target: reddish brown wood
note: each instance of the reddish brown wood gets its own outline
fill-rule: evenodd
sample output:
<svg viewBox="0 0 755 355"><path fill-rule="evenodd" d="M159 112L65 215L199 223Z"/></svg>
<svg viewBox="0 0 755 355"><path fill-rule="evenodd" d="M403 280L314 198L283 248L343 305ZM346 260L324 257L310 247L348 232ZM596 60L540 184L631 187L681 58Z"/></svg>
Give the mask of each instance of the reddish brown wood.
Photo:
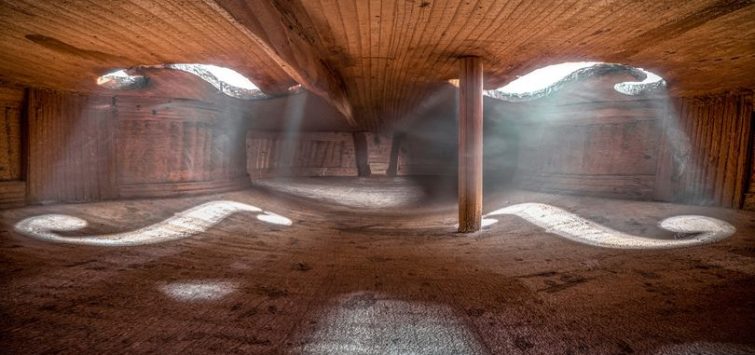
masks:
<svg viewBox="0 0 755 355"><path fill-rule="evenodd" d="M459 170L458 175L459 183L458 188L459 232L466 233L478 231L481 227L482 210L483 148L483 65L480 57L463 57L460 61L461 65L459 79Z"/></svg>

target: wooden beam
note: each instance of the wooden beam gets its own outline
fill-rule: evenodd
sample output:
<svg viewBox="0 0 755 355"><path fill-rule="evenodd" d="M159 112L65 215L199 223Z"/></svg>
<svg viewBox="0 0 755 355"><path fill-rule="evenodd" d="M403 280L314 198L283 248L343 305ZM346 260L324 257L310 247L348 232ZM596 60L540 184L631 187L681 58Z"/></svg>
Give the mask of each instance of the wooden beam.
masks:
<svg viewBox="0 0 755 355"><path fill-rule="evenodd" d="M478 231L481 227L482 210L483 156L483 69L481 57L464 57L460 59L461 63L459 81L459 154L458 187L459 233L467 233Z"/></svg>
<svg viewBox="0 0 755 355"><path fill-rule="evenodd" d="M339 72L333 66L329 65L323 60L324 56L312 43L311 34L307 28L298 21L295 13L275 1L253 0L204 0L222 16L232 23L242 32L254 41L290 76L308 90L324 98L336 107L345 117L351 126L356 126L351 105L346 95L345 83Z"/></svg>

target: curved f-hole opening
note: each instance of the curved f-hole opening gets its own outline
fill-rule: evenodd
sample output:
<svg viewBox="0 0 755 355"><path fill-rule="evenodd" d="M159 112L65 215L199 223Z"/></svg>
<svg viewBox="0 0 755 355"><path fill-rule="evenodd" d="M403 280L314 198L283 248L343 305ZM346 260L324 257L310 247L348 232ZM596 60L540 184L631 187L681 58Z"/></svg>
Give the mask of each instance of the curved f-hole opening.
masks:
<svg viewBox="0 0 755 355"><path fill-rule="evenodd" d="M97 78L97 84L106 88L120 90L144 88L149 80L145 75L135 74L131 74L130 71L141 69L161 69L178 70L192 74L207 82L224 94L235 98L248 100L266 98L270 97L266 94L249 79L240 73L232 69L208 64L164 64L160 65L150 65L138 66L127 69L121 69L108 73ZM300 85L296 85L289 88L289 93L297 93L300 89Z"/></svg>
<svg viewBox="0 0 755 355"><path fill-rule="evenodd" d="M622 64L597 62L567 62L540 68L518 78L502 87L484 92L486 96L505 101L529 101L551 95L570 83L612 73L627 73L639 81L620 82L614 85L614 90L625 95L635 96L653 92L666 86L666 82L658 75L644 69ZM451 85L458 86L458 80L451 80Z"/></svg>

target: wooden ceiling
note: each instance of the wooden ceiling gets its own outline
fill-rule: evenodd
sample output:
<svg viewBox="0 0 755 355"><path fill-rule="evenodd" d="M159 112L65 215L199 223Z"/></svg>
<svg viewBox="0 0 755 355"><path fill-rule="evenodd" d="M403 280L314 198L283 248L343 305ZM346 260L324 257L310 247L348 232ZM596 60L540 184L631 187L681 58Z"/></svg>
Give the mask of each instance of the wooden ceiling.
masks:
<svg viewBox="0 0 755 355"><path fill-rule="evenodd" d="M624 63L647 69L665 77L673 94L692 95L755 87L755 7L752 0L634 0L509 1L495 0L200 0L46 1L16 0L0 2L0 79L21 84L81 91L96 91L95 78L113 68L165 63L205 63L229 67L247 75L268 93L281 93L296 81L333 103L353 125L371 130L405 118L458 74L457 57L468 55L483 56L485 63L486 88L498 87L538 67L566 61L593 60Z"/></svg>

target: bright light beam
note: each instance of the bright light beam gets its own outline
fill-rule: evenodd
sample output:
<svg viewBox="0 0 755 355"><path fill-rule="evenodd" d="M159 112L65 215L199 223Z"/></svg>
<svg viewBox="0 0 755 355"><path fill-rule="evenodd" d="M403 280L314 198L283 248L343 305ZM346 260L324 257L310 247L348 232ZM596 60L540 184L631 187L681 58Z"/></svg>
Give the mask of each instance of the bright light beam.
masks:
<svg viewBox="0 0 755 355"><path fill-rule="evenodd" d="M95 246L130 246L159 243L186 238L204 232L236 212L261 212L257 219L266 223L289 226L293 223L290 219L270 212L264 211L257 207L239 202L219 200L208 202L179 213L163 221L132 231L112 234L75 237L62 236L54 231L74 231L86 227L88 223L84 220L73 216L58 214L49 214L31 217L16 223L15 230L22 234L36 239L53 242Z"/></svg>
<svg viewBox="0 0 755 355"><path fill-rule="evenodd" d="M659 227L682 235L689 236L689 238L668 240L643 237L624 233L591 221L557 207L540 203L521 203L496 210L483 217L502 215L515 215L546 230L547 233L553 233L570 240L599 247L619 249L664 249L686 247L707 244L722 240L735 233L736 228L724 221L709 217L696 215L684 215L671 217L663 220L659 223Z"/></svg>

